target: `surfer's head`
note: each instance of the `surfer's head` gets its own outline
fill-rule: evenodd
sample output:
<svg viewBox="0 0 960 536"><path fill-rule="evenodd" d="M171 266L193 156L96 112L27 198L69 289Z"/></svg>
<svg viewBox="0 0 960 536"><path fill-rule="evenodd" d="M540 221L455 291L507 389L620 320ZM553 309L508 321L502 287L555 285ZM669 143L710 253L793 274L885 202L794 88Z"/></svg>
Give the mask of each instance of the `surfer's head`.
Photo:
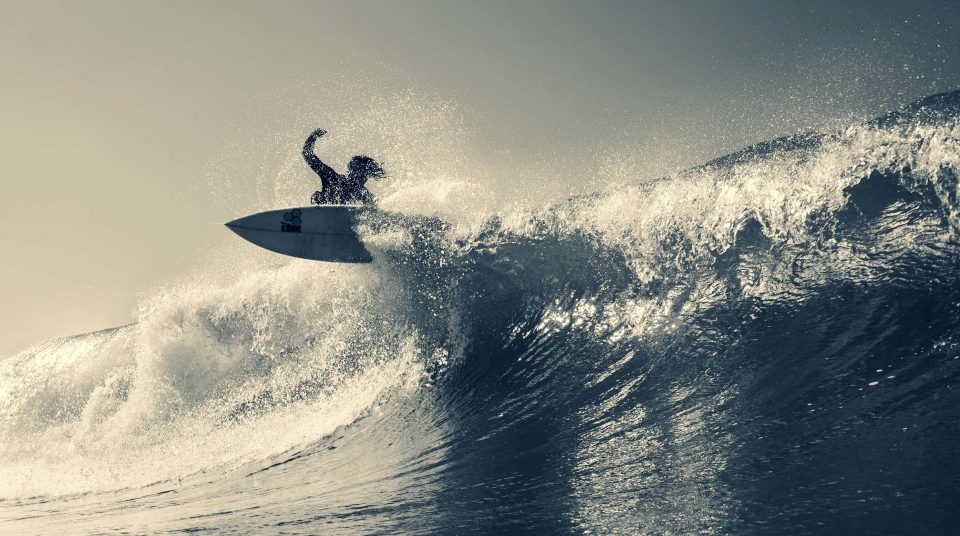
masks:
<svg viewBox="0 0 960 536"><path fill-rule="evenodd" d="M351 178L364 183L368 178L380 179L385 177L385 171L377 161L370 157L362 155L359 155L352 158L348 165L348 173Z"/></svg>

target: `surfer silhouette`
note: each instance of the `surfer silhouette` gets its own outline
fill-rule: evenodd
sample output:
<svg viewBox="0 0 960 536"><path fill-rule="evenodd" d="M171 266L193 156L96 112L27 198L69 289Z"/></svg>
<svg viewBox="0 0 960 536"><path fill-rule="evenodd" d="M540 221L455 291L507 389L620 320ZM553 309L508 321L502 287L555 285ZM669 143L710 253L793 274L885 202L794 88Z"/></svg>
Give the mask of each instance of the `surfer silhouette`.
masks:
<svg viewBox="0 0 960 536"><path fill-rule="evenodd" d="M305 161L320 178L323 189L315 192L311 198L311 204L353 204L358 203L368 205L375 205L375 199L372 193L365 186L368 179L372 177L377 180L385 177L385 171L375 159L362 155L354 156L348 164L348 172L346 176L340 174L320 160L314 153L315 141L327 133L322 129L317 129L310 134L304 143L302 154Z"/></svg>

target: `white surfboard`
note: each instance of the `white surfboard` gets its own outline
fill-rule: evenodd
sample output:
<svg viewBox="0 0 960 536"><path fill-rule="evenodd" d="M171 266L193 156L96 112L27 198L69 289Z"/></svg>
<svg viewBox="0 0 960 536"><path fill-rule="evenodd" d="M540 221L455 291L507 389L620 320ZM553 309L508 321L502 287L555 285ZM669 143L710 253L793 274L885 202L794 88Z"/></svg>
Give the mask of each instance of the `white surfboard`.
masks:
<svg viewBox="0 0 960 536"><path fill-rule="evenodd" d="M315 206L266 211L234 220L224 224L241 237L265 249L286 255L311 260L354 263L365 263L373 260L356 232L357 215L371 208L357 205L319 205Z"/></svg>

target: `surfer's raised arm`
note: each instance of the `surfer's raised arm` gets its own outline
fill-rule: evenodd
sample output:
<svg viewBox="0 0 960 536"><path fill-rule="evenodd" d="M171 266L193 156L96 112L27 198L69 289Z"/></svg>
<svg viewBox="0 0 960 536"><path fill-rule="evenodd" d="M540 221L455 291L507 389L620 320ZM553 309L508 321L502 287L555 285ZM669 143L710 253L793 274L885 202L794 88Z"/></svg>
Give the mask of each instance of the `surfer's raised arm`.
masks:
<svg viewBox="0 0 960 536"><path fill-rule="evenodd" d="M327 133L322 129L317 129L309 135L304 144L302 151L302 155L305 161L320 178L324 192L327 193L331 191L332 185L340 176L337 172L320 160L314 152L315 141Z"/></svg>

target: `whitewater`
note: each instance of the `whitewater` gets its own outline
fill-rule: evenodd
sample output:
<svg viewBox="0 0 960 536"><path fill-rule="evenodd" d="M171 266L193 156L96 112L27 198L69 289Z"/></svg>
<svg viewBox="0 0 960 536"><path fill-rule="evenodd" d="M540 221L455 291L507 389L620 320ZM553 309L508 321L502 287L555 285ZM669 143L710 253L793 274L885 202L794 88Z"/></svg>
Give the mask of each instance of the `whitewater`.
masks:
<svg viewBox="0 0 960 536"><path fill-rule="evenodd" d="M413 215L416 198L383 203L395 213L366 215L359 230L375 259L370 265L341 265L277 258L235 266L229 280L181 282L143 297L131 325L46 342L0 361L0 533L218 532L267 534L366 533L946 533L957 526L960 468L960 91L932 96L874 120L773 140L657 180L627 181L536 207L462 208L471 218Z"/></svg>

